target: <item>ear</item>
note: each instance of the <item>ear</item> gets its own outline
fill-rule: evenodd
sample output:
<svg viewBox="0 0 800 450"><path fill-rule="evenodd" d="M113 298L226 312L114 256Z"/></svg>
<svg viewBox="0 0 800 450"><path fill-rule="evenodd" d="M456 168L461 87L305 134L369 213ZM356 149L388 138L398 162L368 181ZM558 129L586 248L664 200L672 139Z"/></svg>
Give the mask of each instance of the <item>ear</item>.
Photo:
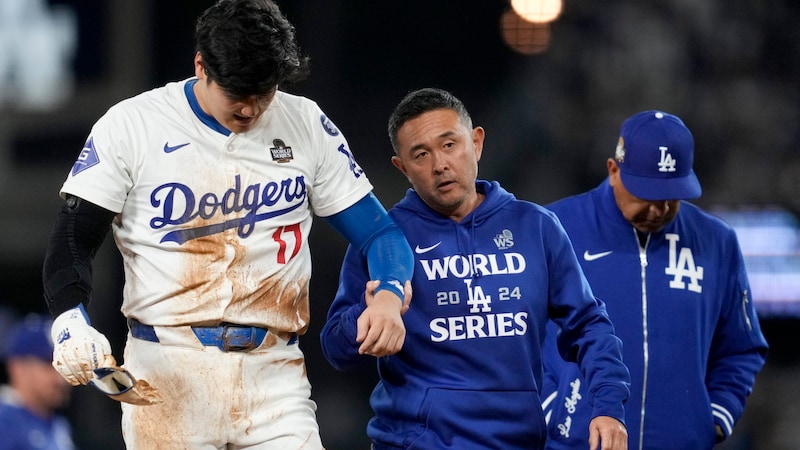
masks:
<svg viewBox="0 0 800 450"><path fill-rule="evenodd" d="M392 163L403 175L407 177L407 171L403 162L401 158L395 155L396 156L392 156L391 161Z"/></svg>
<svg viewBox="0 0 800 450"><path fill-rule="evenodd" d="M482 153L485 136L485 130L480 126L474 128L472 132L472 138L474 146L476 157L476 161L480 160Z"/></svg>
<svg viewBox="0 0 800 450"><path fill-rule="evenodd" d="M195 76L200 80L205 79L207 75L205 69L201 54L197 52L194 58L194 62Z"/></svg>
<svg viewBox="0 0 800 450"><path fill-rule="evenodd" d="M616 184L619 174L620 170L616 162L613 158L608 158L607 163L607 168L610 185L613 186Z"/></svg>

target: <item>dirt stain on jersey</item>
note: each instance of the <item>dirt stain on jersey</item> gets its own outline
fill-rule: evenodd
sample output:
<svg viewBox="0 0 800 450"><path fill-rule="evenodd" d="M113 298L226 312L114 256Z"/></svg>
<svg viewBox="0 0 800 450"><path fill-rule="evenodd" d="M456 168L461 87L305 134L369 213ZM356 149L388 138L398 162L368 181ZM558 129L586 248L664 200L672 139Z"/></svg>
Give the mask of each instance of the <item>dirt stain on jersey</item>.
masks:
<svg viewBox="0 0 800 450"><path fill-rule="evenodd" d="M230 268L229 275L234 287L233 298L225 313L227 317L243 316L248 317L258 317L262 325L277 333L281 332L303 334L307 331L310 319L309 302L309 282L307 277L295 280L281 272L262 280L258 280L251 271L238 268Z"/></svg>
<svg viewBox="0 0 800 450"><path fill-rule="evenodd" d="M166 300L174 304L174 310L179 311L174 320L174 325L216 326L223 322L265 327L276 333L291 333L304 334L309 326L309 278L307 274L294 272L298 266L282 265L277 272L272 273L278 263L249 255L251 245L257 248L272 244L271 234L257 231L245 238L239 236L237 229L231 227L221 232L188 240L176 250L183 254L183 262L179 268L171 268L179 271L177 281L181 288ZM213 219L204 220L198 217L183 226L196 228L215 224ZM307 258L308 246L303 246L296 258ZM261 239L270 240L268 244L256 242Z"/></svg>
<svg viewBox="0 0 800 450"><path fill-rule="evenodd" d="M219 294L223 291L226 281L224 274L224 269L227 265L225 261L227 251L225 243L225 233L219 233L200 237L190 240L183 244L180 250L184 255L182 267L169 269L179 271L177 282L182 287L168 301L175 303L175 310L181 312L175 319L175 324L214 325L219 324L221 308ZM196 227L208 224L205 220L197 219L189 225Z"/></svg>

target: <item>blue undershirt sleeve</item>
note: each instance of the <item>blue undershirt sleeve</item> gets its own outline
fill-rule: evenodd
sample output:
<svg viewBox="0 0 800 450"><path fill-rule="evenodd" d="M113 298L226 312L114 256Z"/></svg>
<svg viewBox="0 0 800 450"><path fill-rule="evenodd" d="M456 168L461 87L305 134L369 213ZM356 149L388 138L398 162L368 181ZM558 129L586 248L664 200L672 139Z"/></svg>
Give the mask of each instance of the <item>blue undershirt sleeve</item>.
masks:
<svg viewBox="0 0 800 450"><path fill-rule="evenodd" d="M367 258L370 280L379 280L380 284L376 291L389 290L403 300L403 284L412 277L414 260L412 251L404 235L374 195L370 193L348 208L334 215L324 218L334 229L342 235Z"/></svg>

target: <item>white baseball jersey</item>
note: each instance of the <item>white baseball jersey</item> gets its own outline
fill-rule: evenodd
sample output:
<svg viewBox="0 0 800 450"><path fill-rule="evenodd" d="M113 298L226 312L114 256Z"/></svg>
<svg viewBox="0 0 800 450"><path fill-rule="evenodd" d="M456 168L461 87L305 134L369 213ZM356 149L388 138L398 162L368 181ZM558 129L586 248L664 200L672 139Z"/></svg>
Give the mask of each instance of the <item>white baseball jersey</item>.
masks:
<svg viewBox="0 0 800 450"><path fill-rule="evenodd" d="M62 196L68 193L118 213L112 225L115 242L123 257L125 276L123 314L151 325L217 325L220 321L265 327L277 331L305 333L309 320L308 286L311 274L311 258L308 241L314 215L325 217L346 209L372 191L372 186L353 157L345 138L312 100L278 91L267 110L251 130L241 134L229 133L201 109L190 87L197 79L191 78L140 94L114 105L94 126L84 148L62 188Z"/></svg>

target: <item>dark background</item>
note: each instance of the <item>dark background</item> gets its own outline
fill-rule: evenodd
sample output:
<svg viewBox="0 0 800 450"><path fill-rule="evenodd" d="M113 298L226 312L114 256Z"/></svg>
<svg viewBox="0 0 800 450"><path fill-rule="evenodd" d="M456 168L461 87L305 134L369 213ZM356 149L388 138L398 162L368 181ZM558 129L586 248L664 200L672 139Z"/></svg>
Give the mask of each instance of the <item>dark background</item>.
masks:
<svg viewBox="0 0 800 450"><path fill-rule="evenodd" d="M310 79L287 90L315 99L345 134L358 161L373 181L376 193L387 208L401 198L408 183L389 163L391 152L385 123L394 105L410 90L430 85L451 90L465 102L476 124L487 129L480 177L498 180L520 198L543 203L596 186L605 176L605 159L613 153L621 121L641 109L663 109L682 117L694 134L697 148L695 167L705 192L696 203L706 208L774 205L796 213L800 208L798 139L800 135L800 3L791 1L725 0L692 1L566 0L562 16L550 26L551 44L547 52L530 57L512 52L503 42L498 26L509 5L505 0L287 1L280 2L313 64ZM188 0L76 0L48 2L47 7L71 7L79 24L78 46L69 64L75 79L56 81L71 97L49 111L22 110L0 103L0 271L0 307L12 315L45 310L41 292L41 263L49 229L60 203L57 192L95 120L118 100L193 74L193 20L212 1ZM335 291L345 241L320 220L310 236L315 269L311 284L312 326L302 339L324 442L329 450L368 449L364 428L370 415L368 396L376 380L373 366L343 373L333 370L320 355L318 334ZM800 422L798 330L797 318L762 317L762 326L771 346L769 359L732 439L722 447L730 449L788 449L800 446L795 426ZM78 387L68 409L81 450L122 448L117 404L84 387ZM90 309L95 325L108 336L120 361L126 326L118 311L123 277L113 240L107 239L96 260L94 301Z"/></svg>

